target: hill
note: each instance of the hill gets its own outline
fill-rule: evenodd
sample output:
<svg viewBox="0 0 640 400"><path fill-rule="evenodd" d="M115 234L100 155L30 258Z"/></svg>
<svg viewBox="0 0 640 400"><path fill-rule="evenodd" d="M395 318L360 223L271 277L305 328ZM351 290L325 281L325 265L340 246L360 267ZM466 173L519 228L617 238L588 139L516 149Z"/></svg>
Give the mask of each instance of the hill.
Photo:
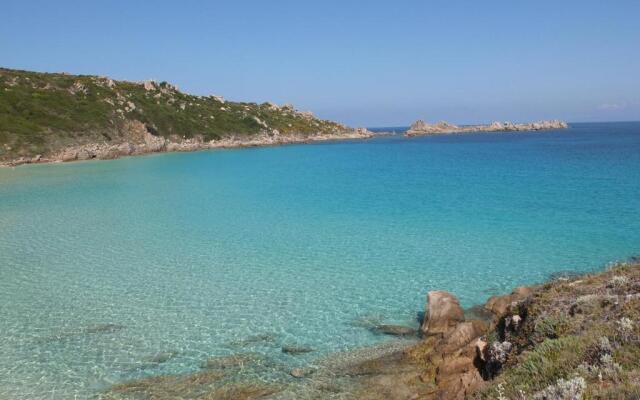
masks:
<svg viewBox="0 0 640 400"><path fill-rule="evenodd" d="M299 112L290 105L278 106L272 103L250 103L225 101L221 96L198 96L182 93L177 87L165 82L146 81L142 82L117 81L106 77L22 71L0 68L0 163L11 164L98 158L103 159L148 152L190 150L215 147L272 144L369 136L369 131L352 129L337 123L316 118L309 112Z"/></svg>

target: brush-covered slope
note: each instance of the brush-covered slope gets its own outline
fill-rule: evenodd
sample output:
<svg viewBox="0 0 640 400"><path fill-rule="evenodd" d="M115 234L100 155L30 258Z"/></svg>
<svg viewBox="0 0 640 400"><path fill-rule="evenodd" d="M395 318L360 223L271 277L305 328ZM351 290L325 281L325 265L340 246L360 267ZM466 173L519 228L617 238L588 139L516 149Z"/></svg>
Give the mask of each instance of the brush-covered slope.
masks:
<svg viewBox="0 0 640 400"><path fill-rule="evenodd" d="M355 132L342 125L316 118L310 113L299 112L289 105L280 107L270 103L257 104L224 101L220 96L196 96L183 93L169 83L116 81L105 77L34 72L0 69L0 161L16 160L21 157L50 156L71 146L80 146L89 144L112 145L121 143L141 141L140 128L150 135L176 143L191 139L203 143L233 137L237 140L250 140L258 136L296 137L330 135Z"/></svg>

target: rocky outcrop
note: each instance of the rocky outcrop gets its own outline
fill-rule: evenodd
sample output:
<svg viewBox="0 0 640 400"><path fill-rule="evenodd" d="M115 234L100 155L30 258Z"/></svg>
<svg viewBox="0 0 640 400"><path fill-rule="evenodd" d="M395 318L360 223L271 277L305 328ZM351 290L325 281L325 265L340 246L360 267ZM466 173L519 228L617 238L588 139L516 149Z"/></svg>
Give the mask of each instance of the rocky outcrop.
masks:
<svg viewBox="0 0 640 400"><path fill-rule="evenodd" d="M476 132L503 132L526 131L533 131L557 129L567 129L569 125L565 122L557 120L548 120L530 123L524 123L516 124L509 122L496 122L486 125L475 125L459 126L443 121L432 124L427 123L422 120L418 120L411 125L410 129L406 132L406 136L415 136L459 133Z"/></svg>
<svg viewBox="0 0 640 400"><path fill-rule="evenodd" d="M460 348L467 345L477 338L484 334L488 329L488 325L486 322L478 320L471 320L473 321L462 322L457 324L450 334L445 337L445 342L443 348L445 352Z"/></svg>
<svg viewBox="0 0 640 400"><path fill-rule="evenodd" d="M528 287L516 287L510 295L493 296L489 298L484 307L489 311L494 314L495 318L499 318L503 316L507 311L509 307L513 304L523 300L533 293L533 289Z"/></svg>
<svg viewBox="0 0 640 400"><path fill-rule="evenodd" d="M164 399L180 397L185 399L256 398L283 390L276 398L348 398L373 400L516 399L579 399L588 392L594 398L636 399L639 392L637 357L640 351L640 263L622 264L600 274L552 282L542 286L515 288L511 294L490 299L484 307L498 313L500 322L487 331L487 323L479 320L464 320L458 300L450 293L438 291L428 293L424 326L426 333L422 339L407 345L402 342L389 342L393 347L376 346L347 353L336 363L326 359L308 367L287 368L285 372L289 380L286 388L255 386L238 379L238 374L249 367L250 377L261 367L273 373L274 365L251 353L208 359L203 366L203 371L190 375L153 377L114 386L106 394L106 399ZM241 397L241 393L250 393L256 397Z"/></svg>
<svg viewBox="0 0 640 400"><path fill-rule="evenodd" d="M425 316L421 329L422 333L427 336L434 335L443 335L451 331L456 325L464 320L464 312L459 303L456 297L445 291L430 291L427 296L427 300Z"/></svg>

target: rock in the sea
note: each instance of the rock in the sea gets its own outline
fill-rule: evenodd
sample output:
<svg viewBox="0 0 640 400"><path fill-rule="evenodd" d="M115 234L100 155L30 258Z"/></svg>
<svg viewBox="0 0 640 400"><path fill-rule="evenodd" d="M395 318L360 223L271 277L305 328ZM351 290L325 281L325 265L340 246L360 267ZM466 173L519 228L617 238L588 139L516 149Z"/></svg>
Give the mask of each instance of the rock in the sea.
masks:
<svg viewBox="0 0 640 400"><path fill-rule="evenodd" d="M100 399L111 400L129 400L133 399L146 400L202 399L211 400L254 400L263 399L283 390L282 386L261 382L255 379L250 380L232 381L228 379L230 375L220 371L201 371L196 373L184 375L168 375L154 376L115 385L99 396Z"/></svg>
<svg viewBox="0 0 640 400"><path fill-rule="evenodd" d="M527 123L496 122L486 125L477 125L459 126L443 121L433 124L429 124L419 119L411 125L410 129L406 132L406 136L442 134L474 132L502 132L525 131L533 131L553 129L565 129L569 126L564 122L556 120Z"/></svg>
<svg viewBox="0 0 640 400"><path fill-rule="evenodd" d="M150 363L157 364L161 364L166 362L176 356L176 352L168 351L170 352L160 352L148 357L146 361Z"/></svg>
<svg viewBox="0 0 640 400"><path fill-rule="evenodd" d="M304 346L297 346L293 345L291 346L283 346L281 350L282 350L283 353L288 354L294 355L307 353L315 351L312 348Z"/></svg>
<svg viewBox="0 0 640 400"><path fill-rule="evenodd" d="M268 333L261 333L263 334L258 334L241 339L235 340L229 343L231 346L238 347L261 343L264 344L272 344L276 342L277 338L276 334Z"/></svg>
<svg viewBox="0 0 640 400"><path fill-rule="evenodd" d="M429 124L422 120L418 120L412 124L406 134L409 136L417 135L432 134L451 133L459 131L460 128L457 126L449 123L445 121L441 121L437 123L433 124Z"/></svg>
<svg viewBox="0 0 640 400"><path fill-rule="evenodd" d="M384 324L375 326L372 330L373 332L387 335L400 336L409 336L416 335L418 331L414 328L406 326L398 325L392 325Z"/></svg>
<svg viewBox="0 0 640 400"><path fill-rule="evenodd" d="M201 366L200 368L221 370L233 368L243 367L246 365L258 363L264 359L259 353L242 353L228 356L213 357L206 360Z"/></svg>
<svg viewBox="0 0 640 400"><path fill-rule="evenodd" d="M455 296L445 291L430 291L427 296L427 301L425 318L421 327L421 332L425 335L443 335L455 328L457 324L464 321L464 312Z"/></svg>
<svg viewBox="0 0 640 400"><path fill-rule="evenodd" d="M95 324L97 325L93 325L86 327L84 331L91 334L98 333L112 333L121 330L125 328L125 326L117 324Z"/></svg>

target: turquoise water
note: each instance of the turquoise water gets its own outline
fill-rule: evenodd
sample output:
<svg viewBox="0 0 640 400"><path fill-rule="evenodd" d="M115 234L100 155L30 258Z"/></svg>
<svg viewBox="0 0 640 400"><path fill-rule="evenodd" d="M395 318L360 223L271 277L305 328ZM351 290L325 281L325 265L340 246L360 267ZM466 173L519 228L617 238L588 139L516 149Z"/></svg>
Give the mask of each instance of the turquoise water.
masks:
<svg viewBox="0 0 640 400"><path fill-rule="evenodd" d="M574 124L566 131L519 134L476 134L419 138L383 137L371 140L247 149L165 154L116 160L0 169L0 399L84 399L116 382L152 375L196 371L207 357L255 350L271 358L284 371L336 351L353 349L389 339L371 334L363 321L414 324L429 290L442 289L455 293L467 307L521 284L540 282L556 271L592 269L640 253L640 123ZM316 352L294 357L282 354L280 346L288 344L311 346ZM173 358L152 366L148 359L159 352L172 352ZM262 341L249 338L263 333L274 339Z"/></svg>

